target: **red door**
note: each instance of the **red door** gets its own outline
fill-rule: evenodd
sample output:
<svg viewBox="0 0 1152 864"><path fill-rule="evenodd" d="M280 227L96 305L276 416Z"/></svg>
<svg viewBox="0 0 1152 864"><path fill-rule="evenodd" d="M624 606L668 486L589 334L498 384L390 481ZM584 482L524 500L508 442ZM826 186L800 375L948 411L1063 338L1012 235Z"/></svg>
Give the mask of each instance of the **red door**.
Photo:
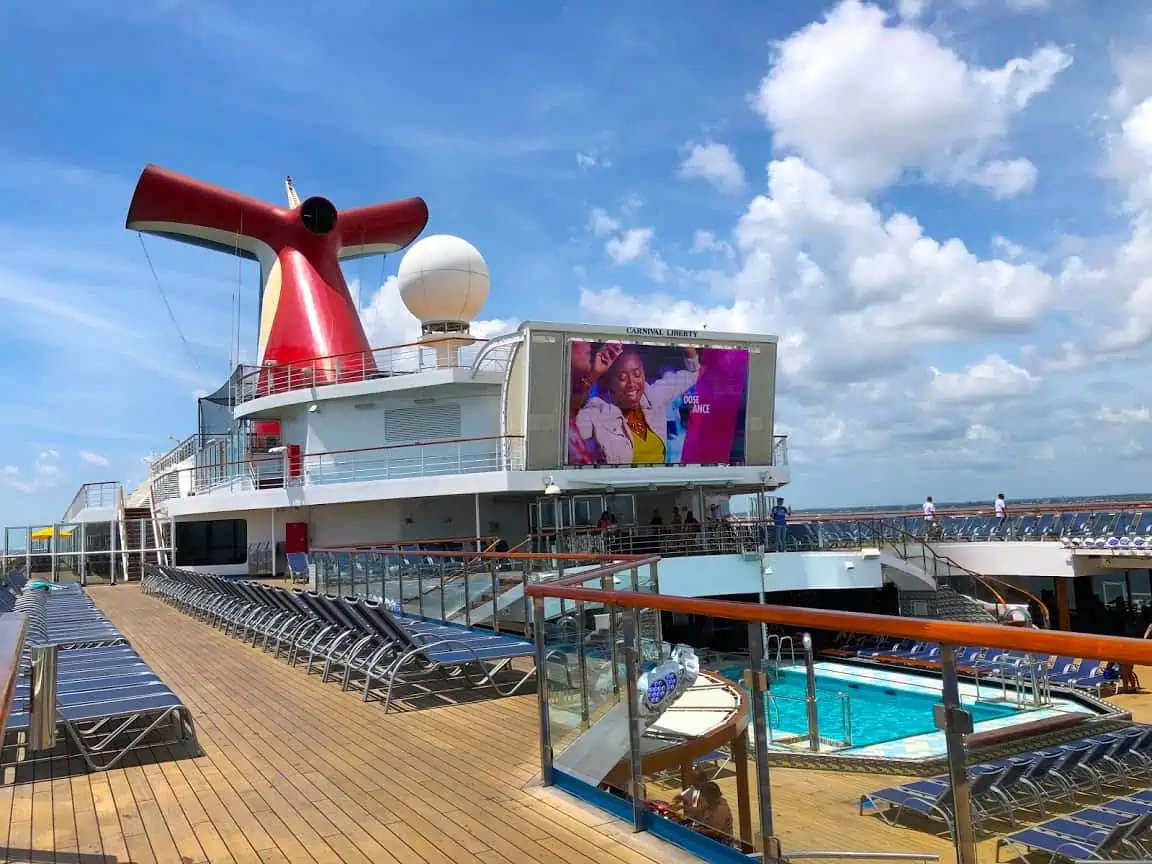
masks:
<svg viewBox="0 0 1152 864"><path fill-rule="evenodd" d="M284 548L285 554L304 553L309 551L308 522L290 522L285 524L285 537Z"/></svg>

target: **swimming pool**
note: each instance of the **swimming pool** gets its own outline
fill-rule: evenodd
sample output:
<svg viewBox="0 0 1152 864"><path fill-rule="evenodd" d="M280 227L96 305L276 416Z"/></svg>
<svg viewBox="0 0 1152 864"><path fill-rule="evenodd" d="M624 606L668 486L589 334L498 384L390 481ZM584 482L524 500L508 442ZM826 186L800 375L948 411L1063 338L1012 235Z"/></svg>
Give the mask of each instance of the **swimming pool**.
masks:
<svg viewBox="0 0 1152 864"><path fill-rule="evenodd" d="M939 681L925 678L923 686L898 688L881 683L820 674L818 669L816 677L817 711L819 731L822 738L848 742L855 748L936 732L933 709L940 702ZM806 697L807 693L806 674L802 667L797 669L789 668L774 672L770 686L768 717L773 735L806 735L808 731ZM1019 712L1014 706L1005 704L975 703L970 696L961 698L975 723L1011 716ZM740 681L744 670L736 668L720 671L729 680ZM851 727L850 738L845 728L847 720Z"/></svg>

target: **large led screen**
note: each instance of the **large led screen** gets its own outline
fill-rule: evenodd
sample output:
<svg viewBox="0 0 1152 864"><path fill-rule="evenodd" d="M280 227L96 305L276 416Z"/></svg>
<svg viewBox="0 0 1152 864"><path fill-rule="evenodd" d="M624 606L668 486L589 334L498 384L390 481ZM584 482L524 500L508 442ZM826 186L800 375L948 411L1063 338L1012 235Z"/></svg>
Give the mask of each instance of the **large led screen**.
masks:
<svg viewBox="0 0 1152 864"><path fill-rule="evenodd" d="M744 464L749 355L747 349L735 348L662 346L576 340L570 341L567 465Z"/></svg>

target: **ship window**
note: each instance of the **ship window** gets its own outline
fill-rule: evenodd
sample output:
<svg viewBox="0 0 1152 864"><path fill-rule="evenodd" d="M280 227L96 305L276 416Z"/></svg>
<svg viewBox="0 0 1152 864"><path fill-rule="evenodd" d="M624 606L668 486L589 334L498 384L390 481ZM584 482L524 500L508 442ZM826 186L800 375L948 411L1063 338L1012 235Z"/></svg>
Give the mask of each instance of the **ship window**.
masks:
<svg viewBox="0 0 1152 864"><path fill-rule="evenodd" d="M247 528L245 519L215 520L187 522L177 522L175 526L175 566L226 566L246 563L247 557Z"/></svg>

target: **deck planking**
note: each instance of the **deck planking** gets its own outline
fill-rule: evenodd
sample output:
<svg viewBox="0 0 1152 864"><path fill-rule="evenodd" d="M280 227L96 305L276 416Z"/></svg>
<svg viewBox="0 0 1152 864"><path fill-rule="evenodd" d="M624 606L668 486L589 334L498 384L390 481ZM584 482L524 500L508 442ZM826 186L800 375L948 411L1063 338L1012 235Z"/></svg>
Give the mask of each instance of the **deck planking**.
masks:
<svg viewBox="0 0 1152 864"><path fill-rule="evenodd" d="M28 781L0 788L0 813L9 815L3 861L161 864L193 862L378 862L382 864L527 864L537 862L654 864L697 860L649 836L633 834L610 816L554 791L533 787L538 749L535 696L523 696L385 715L379 703L364 704L357 696L223 634L129 585L91 588L92 598L165 682L180 695L193 714L203 755L190 759L180 747L130 754L123 766L101 774L86 774L62 762L36 764Z"/></svg>
<svg viewBox="0 0 1152 864"><path fill-rule="evenodd" d="M225 862L378 862L386 864L527 864L534 862L660 864L699 860L563 794L536 786L538 742L535 696L521 696L385 715L378 703L365 704L354 694L220 633L130 586L91 588L93 599L193 712L203 755L191 759L178 748L131 754L121 768L95 775L60 762L37 764L29 781L0 788L0 819L8 815L3 861L89 864ZM771 775L777 830L786 850L808 849L929 853L953 860L950 843L923 831L889 826L855 814L859 794L899 782L902 778L778 768ZM1142 720L1152 718L1152 693L1112 697ZM993 860L993 840L980 843L980 860ZM729 774L720 783L733 802L735 779Z"/></svg>

